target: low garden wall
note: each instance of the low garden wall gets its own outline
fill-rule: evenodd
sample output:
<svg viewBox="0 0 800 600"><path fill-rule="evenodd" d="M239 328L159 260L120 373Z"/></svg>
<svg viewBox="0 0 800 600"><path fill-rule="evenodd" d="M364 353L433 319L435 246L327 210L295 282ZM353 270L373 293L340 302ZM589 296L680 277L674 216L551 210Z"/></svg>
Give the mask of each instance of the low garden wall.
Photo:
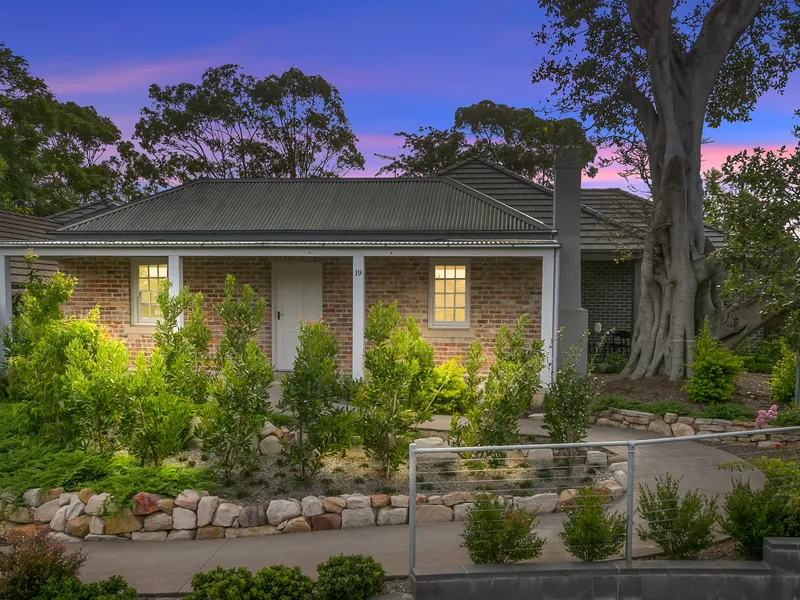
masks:
<svg viewBox="0 0 800 600"><path fill-rule="evenodd" d="M685 417L672 413L666 413L662 416L653 413L613 408L608 408L590 417L590 423L600 425L651 431L666 437L729 432L749 432L757 429L756 422L747 421ZM800 447L800 434L757 434L720 438L723 443L751 444L759 448L772 448L778 442L790 448Z"/></svg>

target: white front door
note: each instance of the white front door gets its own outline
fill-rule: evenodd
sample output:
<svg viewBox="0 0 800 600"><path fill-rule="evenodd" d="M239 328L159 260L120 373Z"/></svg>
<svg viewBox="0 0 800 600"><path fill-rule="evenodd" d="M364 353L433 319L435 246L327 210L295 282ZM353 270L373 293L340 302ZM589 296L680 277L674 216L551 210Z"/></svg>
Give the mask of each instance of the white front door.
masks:
<svg viewBox="0 0 800 600"><path fill-rule="evenodd" d="M297 351L299 330L301 321L318 321L322 315L322 262L283 262L275 261L272 265L274 275L273 284L273 293L274 303L273 310L275 327L273 345L275 360L275 368L280 371L292 370Z"/></svg>

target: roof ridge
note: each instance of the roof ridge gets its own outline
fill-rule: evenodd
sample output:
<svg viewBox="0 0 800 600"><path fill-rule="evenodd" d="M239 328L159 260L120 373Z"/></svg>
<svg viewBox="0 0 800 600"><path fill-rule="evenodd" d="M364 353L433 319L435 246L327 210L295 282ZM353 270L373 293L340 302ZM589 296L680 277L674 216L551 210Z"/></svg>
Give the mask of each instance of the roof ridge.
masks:
<svg viewBox="0 0 800 600"><path fill-rule="evenodd" d="M437 172L438 175L442 175L458 167L471 162L479 162L509 176L510 176L543 192L552 195L553 190L535 182L499 164L482 157L477 156L468 158L453 164Z"/></svg>

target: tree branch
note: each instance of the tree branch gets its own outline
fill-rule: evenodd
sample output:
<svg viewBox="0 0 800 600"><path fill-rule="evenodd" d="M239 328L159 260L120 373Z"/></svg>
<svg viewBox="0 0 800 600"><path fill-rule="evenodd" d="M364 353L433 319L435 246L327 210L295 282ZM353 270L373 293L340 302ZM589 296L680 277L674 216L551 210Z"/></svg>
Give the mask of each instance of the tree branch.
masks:
<svg viewBox="0 0 800 600"><path fill-rule="evenodd" d="M619 91L622 96L636 111L642 123L644 129L643 133L649 140L653 141L657 133L658 121L658 116L652 102L632 81L629 80L624 82Z"/></svg>

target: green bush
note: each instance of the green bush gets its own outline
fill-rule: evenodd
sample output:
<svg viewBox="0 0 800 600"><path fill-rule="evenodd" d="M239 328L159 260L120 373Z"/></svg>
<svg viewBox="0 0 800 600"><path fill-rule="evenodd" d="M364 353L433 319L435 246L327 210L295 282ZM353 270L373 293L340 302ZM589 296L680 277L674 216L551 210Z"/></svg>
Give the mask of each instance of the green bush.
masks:
<svg viewBox="0 0 800 600"><path fill-rule="evenodd" d="M788 427L800 425L800 408L796 405L792 404L779 409L777 418L773 424L776 427Z"/></svg>
<svg viewBox="0 0 800 600"><path fill-rule="evenodd" d="M733 489L726 495L724 503L725 515L722 521L723 530L734 540L737 552L741 559L761 561L763 557L763 537L796 537L800 532L800 507L796 500L775 484L779 482L768 482L764 489L752 490L749 480L733 479Z"/></svg>
<svg viewBox="0 0 800 600"><path fill-rule="evenodd" d="M254 577L255 590L260 594L254 597L266 600L311 600L313 596L313 583L310 577L304 575L299 567L290 567L277 565L259 570Z"/></svg>
<svg viewBox="0 0 800 600"><path fill-rule="evenodd" d="M621 373L627 364L628 360L624 355L616 352L607 352L603 362L595 363L594 367L595 373L608 374L614 374Z"/></svg>
<svg viewBox="0 0 800 600"><path fill-rule="evenodd" d="M88 557L80 552L67 552L64 545L50 540L41 535L37 535L21 540L12 541L11 545L7 552L0 552L0 600L33 600L37 598L48 580L53 579L60 580L65 578L76 577Z"/></svg>
<svg viewBox="0 0 800 600"><path fill-rule="evenodd" d="M706 318L703 329L696 338L693 356L695 360L691 366L691 377L686 383L683 388L691 401L701 404L710 404L728 402L733 398L735 378L742 371L743 365L742 358L736 355L711 335Z"/></svg>
<svg viewBox="0 0 800 600"><path fill-rule="evenodd" d="M318 576L316 584L316 591L321 600L367 600L383 591L385 584L385 573L381 564L371 557L360 555L338 555L331 558L317 566Z"/></svg>
<svg viewBox="0 0 800 600"><path fill-rule="evenodd" d="M711 546L714 540L712 527L718 521L716 496L709 499L695 491L686 492L682 497L679 491L679 480L668 474L663 478L656 478L656 487L653 491L649 486L640 484L639 512L647 523L647 529L639 524L638 529L639 538L646 541L652 541L658 545L667 559L687 559L696 556L698 552Z"/></svg>
<svg viewBox="0 0 800 600"><path fill-rule="evenodd" d="M47 580L36 600L138 600L139 597L135 589L129 587L123 578L119 576L113 576L106 580L87 584L81 582L75 577L70 577L59 579L52 578Z"/></svg>
<svg viewBox="0 0 800 600"><path fill-rule="evenodd" d="M781 354L773 369L769 384L773 402L780 404L787 404L793 401L795 392L794 387L795 387L797 363L797 355L790 350L784 343L781 347Z"/></svg>
<svg viewBox="0 0 800 600"><path fill-rule="evenodd" d="M219 342L216 359L217 376L209 388L212 401L206 408L198 433L204 444L204 450L214 456L215 469L229 482L236 472L244 473L253 469L257 459L253 447L253 441L270 414L268 390L274 379L274 372L266 355L256 342L255 338L265 314L267 304L264 299L256 299L254 290L247 284L237 291L236 279L231 275L227 275L224 287L224 300L214 306L224 328L224 336Z"/></svg>
<svg viewBox="0 0 800 600"><path fill-rule="evenodd" d="M464 381L466 370L461 364L460 358L453 358L435 367L431 384L431 393L437 397L430 410L435 414L455 414L464 412L467 408L466 385Z"/></svg>
<svg viewBox="0 0 800 600"><path fill-rule="evenodd" d="M626 535L626 518L618 514L609 514L606 509L606 498L591 489L583 488L574 499L575 504L565 510L566 516L560 536L568 552L582 561L599 561L619 553L624 544Z"/></svg>
<svg viewBox="0 0 800 600"><path fill-rule="evenodd" d="M409 317L404 322L395 304L386 306L380 303L370 308L365 331L368 346L363 356L366 374L364 390L354 401L362 427L361 431L364 449L369 456L379 462L383 473L388 478L408 455L408 446L414 426L430 418L436 396L430 393L434 370L434 350L423 338L415 320Z"/></svg>
<svg viewBox="0 0 800 600"><path fill-rule="evenodd" d="M556 372L554 381L545 394L544 403L544 429L548 430L552 443L574 443L583 441L594 404L599 394L597 380L590 368L586 374L579 374L577 367L581 350L580 345L570 348L560 363Z"/></svg>
<svg viewBox="0 0 800 600"><path fill-rule="evenodd" d="M485 497L476 499L474 508L468 514L464 532L461 535L464 540L462 547L466 548L472 562L476 564L508 564L536 558L540 556L546 540L540 537L532 530L536 522L536 516L508 507L503 499Z"/></svg>
<svg viewBox="0 0 800 600"><path fill-rule="evenodd" d="M782 340L777 336L772 336L760 340L745 344L741 344L737 349L737 353L743 358L743 367L746 372L753 373L761 373L766 374L771 373L774 367L781 358Z"/></svg>
<svg viewBox="0 0 800 600"><path fill-rule="evenodd" d="M186 596L186 600L253 600L264 597L254 595L255 584L254 576L247 568L241 567L226 569L218 567L210 571L196 573L192 578L192 585L193 591Z"/></svg>

